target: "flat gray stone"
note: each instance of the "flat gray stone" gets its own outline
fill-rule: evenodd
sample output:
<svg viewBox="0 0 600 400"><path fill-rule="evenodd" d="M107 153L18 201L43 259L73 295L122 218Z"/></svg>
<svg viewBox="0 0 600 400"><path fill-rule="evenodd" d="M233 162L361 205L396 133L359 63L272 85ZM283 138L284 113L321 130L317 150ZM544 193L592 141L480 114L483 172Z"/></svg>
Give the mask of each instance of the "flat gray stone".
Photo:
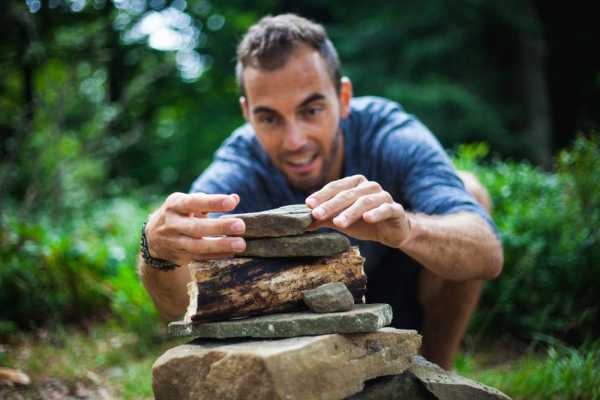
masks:
<svg viewBox="0 0 600 400"><path fill-rule="evenodd" d="M510 397L498 390L480 383L445 370L435 364L428 361L421 356L414 356L408 372L415 376L426 388L430 392L439 400L510 400Z"/></svg>
<svg viewBox="0 0 600 400"><path fill-rule="evenodd" d="M331 282L303 292L303 298L304 302L313 312L320 313L325 313L347 311L351 310L354 305L354 297L343 282Z"/></svg>
<svg viewBox="0 0 600 400"><path fill-rule="evenodd" d="M263 257L267 258L280 257L328 256L340 253L350 248L350 242L346 236L333 232L331 233L312 233L295 236L291 236L272 238L247 239L245 251L235 255L239 257Z"/></svg>
<svg viewBox="0 0 600 400"><path fill-rule="evenodd" d="M207 338L233 338L240 337L275 338L292 337L338 333L350 333L373 332L390 324L392 319L392 307L387 304L356 304L353 310L344 312L320 314L308 312L274 314L243 319L218 322L200 323L195 323L180 321L170 323L168 329L169 334L173 336L191 336Z"/></svg>
<svg viewBox="0 0 600 400"><path fill-rule="evenodd" d="M276 237L298 235L304 233L306 229L313 221L310 208L303 204L296 204L259 212L239 214L225 215L223 217L234 217L242 219L246 225L246 231L242 236L247 238Z"/></svg>
<svg viewBox="0 0 600 400"><path fill-rule="evenodd" d="M384 328L372 333L342 335L338 334L310 336L271 340L198 340L169 349L153 365L153 389L156 400L174 399L183 400L243 399L270 400L308 400L343 399L362 390L365 381L381 376L400 374L408 368L411 359L417 352L422 339L416 331Z"/></svg>
<svg viewBox="0 0 600 400"><path fill-rule="evenodd" d="M360 392L347 398L346 400L386 400L399 399L422 400L437 400L437 398L425 388L423 384L413 375L406 371L398 375L379 377L365 382L365 388Z"/></svg>

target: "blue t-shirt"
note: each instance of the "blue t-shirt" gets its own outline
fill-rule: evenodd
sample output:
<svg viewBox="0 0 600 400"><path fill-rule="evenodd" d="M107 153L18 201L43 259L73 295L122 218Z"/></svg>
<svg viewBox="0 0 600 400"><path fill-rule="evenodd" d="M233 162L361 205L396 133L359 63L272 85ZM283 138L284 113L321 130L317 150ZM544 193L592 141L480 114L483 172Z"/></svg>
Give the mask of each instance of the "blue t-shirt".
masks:
<svg viewBox="0 0 600 400"><path fill-rule="evenodd" d="M379 183L394 199L409 211L433 215L440 215L461 212L470 212L478 214L496 231L494 224L488 214L480 207L466 190L461 180L457 175L449 158L439 143L427 128L413 116L405 112L399 104L379 97L359 97L351 100L351 114L340 123L344 137L344 159L343 176L362 174L368 179ZM305 203L306 194L290 186L285 177L271 162L259 143L251 126L246 124L236 130L219 148L212 163L192 185L191 192L239 194L240 202L234 213L260 211L290 204ZM365 270L367 274L379 265L388 248L378 243L350 239L360 247L361 253L366 259Z"/></svg>

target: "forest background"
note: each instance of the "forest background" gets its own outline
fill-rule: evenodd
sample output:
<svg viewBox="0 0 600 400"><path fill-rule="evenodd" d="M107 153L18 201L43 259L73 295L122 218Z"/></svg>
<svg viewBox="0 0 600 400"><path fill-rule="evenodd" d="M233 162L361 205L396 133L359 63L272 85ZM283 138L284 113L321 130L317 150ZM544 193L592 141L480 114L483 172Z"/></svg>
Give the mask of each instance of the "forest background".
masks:
<svg viewBox="0 0 600 400"><path fill-rule="evenodd" d="M236 44L247 28L264 15L292 11L324 24L340 54L344 74L353 80L355 95L376 95L395 100L430 127L453 157L457 167L475 172L493 195L494 215L502 236L506 261L503 276L487 285L456 366L460 372L497 386L516 397L600 398L600 310L594 285L600 278L600 56L597 48L598 29L590 8L581 2L551 4L543 1L424 0L420 1L310 1L102 0L4 0L0 6L0 364L30 373L37 391L54 378L67 390L104 390L121 397L150 396L150 365L165 345L163 327L136 275L135 264L141 223L170 192L188 190L193 179L210 163L214 151L233 129L243 123L233 71Z"/></svg>

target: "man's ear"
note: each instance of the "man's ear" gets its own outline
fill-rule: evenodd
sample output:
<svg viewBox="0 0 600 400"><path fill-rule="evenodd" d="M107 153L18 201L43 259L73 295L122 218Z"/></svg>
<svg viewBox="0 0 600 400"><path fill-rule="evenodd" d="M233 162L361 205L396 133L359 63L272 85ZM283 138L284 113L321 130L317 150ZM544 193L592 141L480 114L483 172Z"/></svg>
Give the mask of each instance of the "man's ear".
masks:
<svg viewBox="0 0 600 400"><path fill-rule="evenodd" d="M240 96L239 101L242 113L246 121L249 121L249 107L248 102L245 96Z"/></svg>
<svg viewBox="0 0 600 400"><path fill-rule="evenodd" d="M342 118L346 118L350 113L350 102L353 95L352 84L349 78L345 76L341 78L340 92L341 116Z"/></svg>

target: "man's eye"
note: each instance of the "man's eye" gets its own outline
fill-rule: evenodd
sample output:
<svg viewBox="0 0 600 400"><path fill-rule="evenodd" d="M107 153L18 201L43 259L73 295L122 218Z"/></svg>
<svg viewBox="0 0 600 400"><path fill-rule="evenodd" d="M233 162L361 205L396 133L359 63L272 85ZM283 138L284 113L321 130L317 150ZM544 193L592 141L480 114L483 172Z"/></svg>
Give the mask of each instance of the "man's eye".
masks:
<svg viewBox="0 0 600 400"><path fill-rule="evenodd" d="M260 122L264 124L271 125L275 123L276 121L276 120L275 116L271 115L267 115L260 118Z"/></svg>
<svg viewBox="0 0 600 400"><path fill-rule="evenodd" d="M309 108L304 112L310 116L314 116L318 114L322 111L323 111L322 107L311 107Z"/></svg>

